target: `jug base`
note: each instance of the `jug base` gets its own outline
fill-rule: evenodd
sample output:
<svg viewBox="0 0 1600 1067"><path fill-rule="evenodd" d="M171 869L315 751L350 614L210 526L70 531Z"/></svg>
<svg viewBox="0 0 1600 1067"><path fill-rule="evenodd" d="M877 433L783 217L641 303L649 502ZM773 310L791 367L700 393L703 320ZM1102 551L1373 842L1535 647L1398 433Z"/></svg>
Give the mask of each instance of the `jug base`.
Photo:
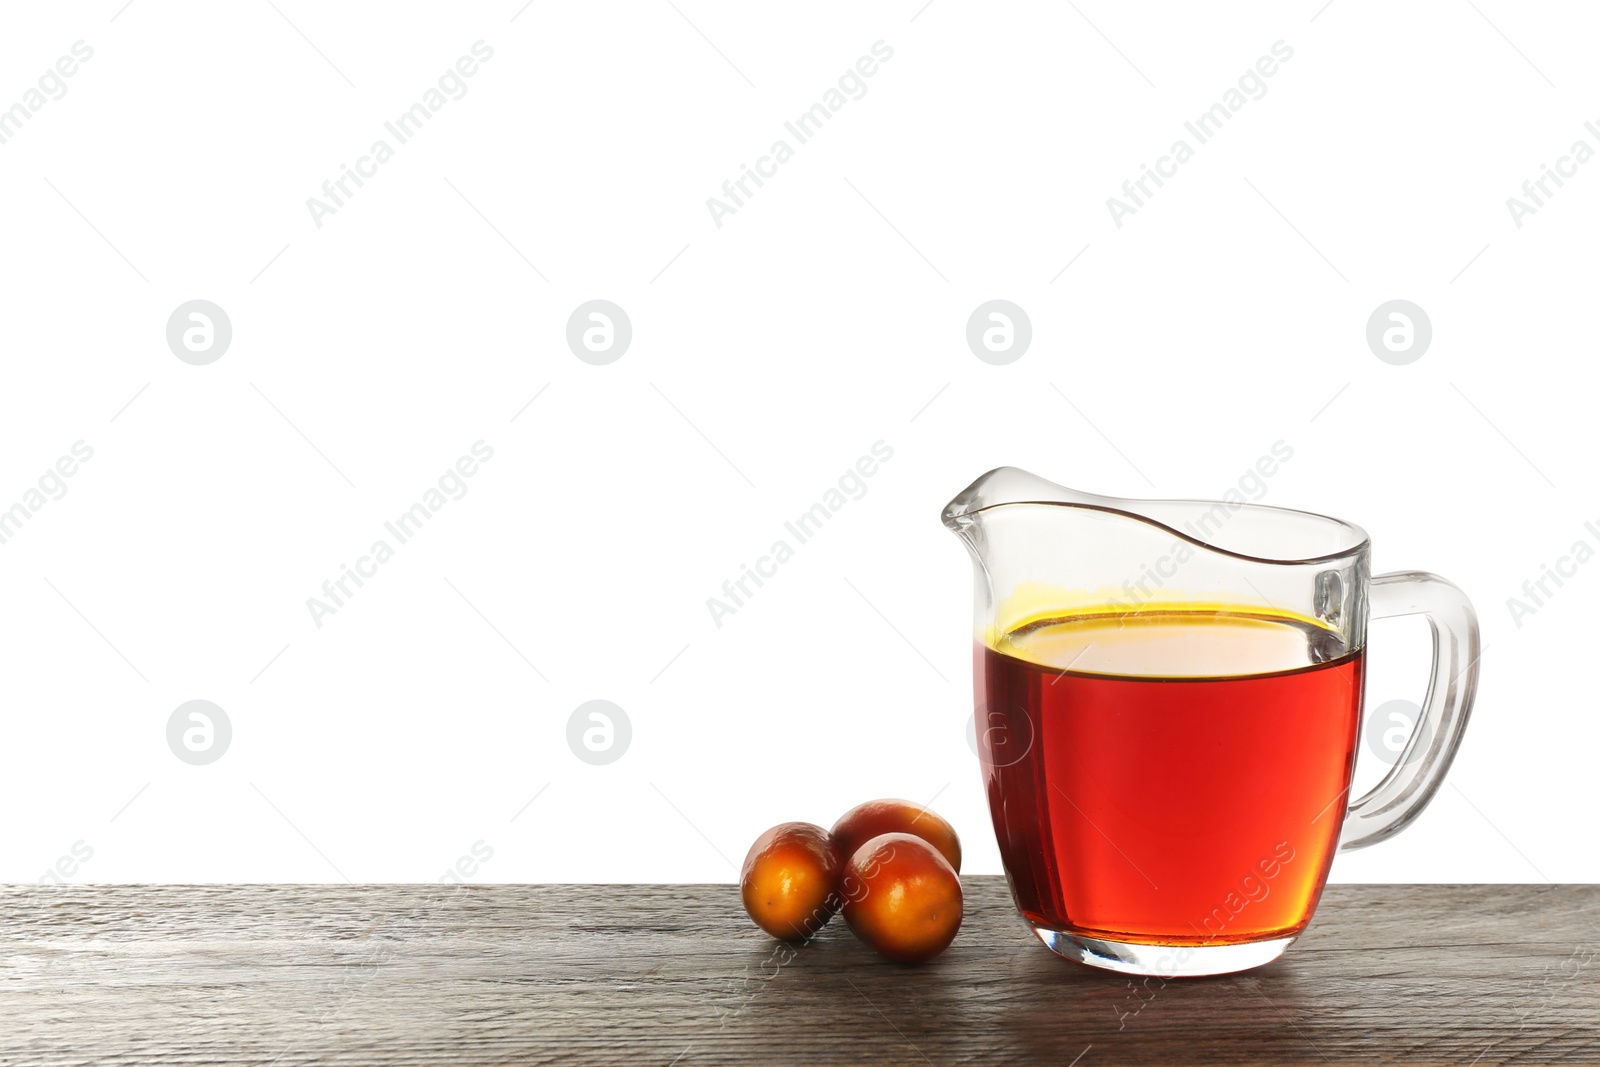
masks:
<svg viewBox="0 0 1600 1067"><path fill-rule="evenodd" d="M1130 943L1091 938L1035 926L1034 931L1043 943L1058 955L1087 965L1128 974L1169 977L1194 977L1232 973L1264 965L1278 958L1297 938L1290 937L1239 944L1192 946Z"/></svg>

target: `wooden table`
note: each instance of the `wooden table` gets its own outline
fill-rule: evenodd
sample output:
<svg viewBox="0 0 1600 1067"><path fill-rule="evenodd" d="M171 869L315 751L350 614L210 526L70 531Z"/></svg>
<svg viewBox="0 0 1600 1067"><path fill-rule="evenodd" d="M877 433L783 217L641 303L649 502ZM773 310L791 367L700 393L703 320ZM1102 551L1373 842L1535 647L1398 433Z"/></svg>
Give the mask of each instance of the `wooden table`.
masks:
<svg viewBox="0 0 1600 1067"><path fill-rule="evenodd" d="M1600 886L1371 886L1330 888L1311 928L1281 961L1244 975L1142 984L1055 958L1021 926L1000 878L967 878L967 921L951 950L921 969L893 965L868 952L837 920L812 944L792 949L766 938L744 917L733 886L402 886L0 887L0 1064L582 1064L632 1065L892 1063L1156 1064L1600 1063Z"/></svg>

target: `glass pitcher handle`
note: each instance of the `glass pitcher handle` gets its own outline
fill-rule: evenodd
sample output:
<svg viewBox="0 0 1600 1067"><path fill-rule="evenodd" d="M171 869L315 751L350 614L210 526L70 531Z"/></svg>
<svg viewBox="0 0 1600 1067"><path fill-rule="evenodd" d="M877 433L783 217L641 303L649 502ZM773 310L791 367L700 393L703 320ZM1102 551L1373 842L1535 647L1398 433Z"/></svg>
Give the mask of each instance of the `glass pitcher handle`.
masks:
<svg viewBox="0 0 1600 1067"><path fill-rule="evenodd" d="M1441 785L1460 743L1477 692L1480 640L1476 614L1464 593L1452 583L1428 572L1406 571L1373 577L1369 587L1370 620L1420 614L1427 616L1433 636L1433 668L1419 719L1392 769L1378 785L1348 808L1341 835L1340 850L1364 847L1398 833L1422 812Z"/></svg>

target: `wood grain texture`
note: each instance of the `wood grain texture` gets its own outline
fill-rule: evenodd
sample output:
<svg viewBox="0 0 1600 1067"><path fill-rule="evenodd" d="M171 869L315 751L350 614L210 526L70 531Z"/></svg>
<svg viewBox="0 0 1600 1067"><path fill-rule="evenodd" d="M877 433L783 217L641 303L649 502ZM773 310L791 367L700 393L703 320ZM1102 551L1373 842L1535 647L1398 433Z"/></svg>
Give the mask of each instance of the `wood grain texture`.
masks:
<svg viewBox="0 0 1600 1067"><path fill-rule="evenodd" d="M0 887L0 1064L429 1064L929 1064L1163 1064L1600 1064L1600 886L1331 886L1308 934L1273 965L1240 975L1131 986L1130 979L1056 959L1020 924L1000 878L967 878L967 921L951 950L930 965L910 969L874 957L836 920L812 944L791 948L766 938L743 916L735 886L398 886Z"/></svg>

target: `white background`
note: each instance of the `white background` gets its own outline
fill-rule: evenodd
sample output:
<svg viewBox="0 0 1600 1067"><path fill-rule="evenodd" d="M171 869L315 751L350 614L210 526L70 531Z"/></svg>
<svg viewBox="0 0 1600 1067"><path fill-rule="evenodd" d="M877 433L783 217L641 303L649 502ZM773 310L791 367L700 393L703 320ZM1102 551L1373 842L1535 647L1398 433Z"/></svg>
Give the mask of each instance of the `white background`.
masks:
<svg viewBox="0 0 1600 1067"><path fill-rule="evenodd" d="M1008 462L1089 492L1217 497L1280 438L1294 447L1265 500L1361 522L1373 535L1375 569L1429 568L1458 582L1478 604L1486 647L1479 704L1448 786L1404 836L1335 863L1341 881L1595 881L1594 562L1518 627L1505 604L1600 519L1594 485L1594 257L1600 162L1589 164L1518 229L1505 202L1600 119L1595 13L1575 4L1528 9L1501 2L1182 5L908 3L751 5L708 0L356 5L110 1L83 5L7 5L0 34L0 107L10 107L79 39L94 55L1 149L0 509L16 502L79 439L95 454L0 550L5 711L0 731L0 878L33 882L79 845L68 881L433 880L481 841L476 881L727 881L756 833L785 818L823 822L870 796L930 800L965 836L971 873L1000 871L966 725L969 712L970 564L937 515L946 500L984 470ZM744 608L715 627L705 604L880 439L894 457ZM427 527L319 629L305 606L479 439L495 454ZM1105 205L1281 39L1294 58L1121 229ZM440 112L319 229L305 206L480 39L495 53ZM720 229L705 205L881 39L894 57ZM1372 309L1395 297L1417 302L1433 320L1433 346L1409 367L1380 363L1363 338ZM1009 367L980 363L964 342L967 316L991 298L1014 300L1032 318L1032 347ZM588 366L565 346L567 316L594 297L626 308L635 337L614 365ZM1368 703L1421 696L1423 647L1414 628L1377 625ZM201 297L227 310L234 341L209 367L179 362L163 333L174 307ZM567 716L596 697L626 709L634 739L616 763L590 767L567 748ZM190 767L167 748L167 717L191 698L224 707L234 739L217 763Z"/></svg>

